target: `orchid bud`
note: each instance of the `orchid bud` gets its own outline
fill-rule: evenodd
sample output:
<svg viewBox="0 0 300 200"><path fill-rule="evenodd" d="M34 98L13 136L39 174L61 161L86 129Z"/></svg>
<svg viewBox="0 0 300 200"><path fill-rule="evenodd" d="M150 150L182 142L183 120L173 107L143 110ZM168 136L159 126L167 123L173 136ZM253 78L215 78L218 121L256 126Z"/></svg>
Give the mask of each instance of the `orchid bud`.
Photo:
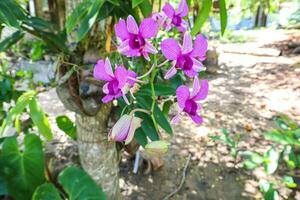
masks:
<svg viewBox="0 0 300 200"><path fill-rule="evenodd" d="M125 114L120 118L112 128L110 131L108 136L109 140L113 140L116 141L121 142L125 141L125 144L127 144L131 142L133 138L135 130L141 126L142 119L139 118L134 116L135 115L129 115Z"/></svg>
<svg viewBox="0 0 300 200"><path fill-rule="evenodd" d="M161 156L167 153L170 143L166 141L161 140L159 141L154 141L150 143L148 143L145 147L145 149L146 153L150 155L151 156Z"/></svg>

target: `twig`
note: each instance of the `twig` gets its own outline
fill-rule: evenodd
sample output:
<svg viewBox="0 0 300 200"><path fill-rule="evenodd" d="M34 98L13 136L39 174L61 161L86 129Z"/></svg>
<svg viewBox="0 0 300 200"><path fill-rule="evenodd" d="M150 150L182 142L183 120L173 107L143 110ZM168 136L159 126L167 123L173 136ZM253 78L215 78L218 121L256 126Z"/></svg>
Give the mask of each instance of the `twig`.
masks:
<svg viewBox="0 0 300 200"><path fill-rule="evenodd" d="M187 168L191 159L191 154L189 154L189 155L184 166L182 174L182 178L180 183L178 187L172 192L163 198L163 200L166 200L170 198L178 192L179 192L183 185L185 181Z"/></svg>

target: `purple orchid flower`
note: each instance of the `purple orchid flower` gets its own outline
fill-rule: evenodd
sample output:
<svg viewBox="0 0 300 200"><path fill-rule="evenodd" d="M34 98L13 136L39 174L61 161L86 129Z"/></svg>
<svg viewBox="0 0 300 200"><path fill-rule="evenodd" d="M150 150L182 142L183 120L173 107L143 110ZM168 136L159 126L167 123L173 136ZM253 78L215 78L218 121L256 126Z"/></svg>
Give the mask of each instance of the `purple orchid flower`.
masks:
<svg viewBox="0 0 300 200"><path fill-rule="evenodd" d="M115 26L115 32L117 37L121 40L121 44L118 48L119 52L129 57L135 57L143 55L145 59L150 60L148 53L155 54L158 52L153 45L147 40L151 38L155 37L158 31L158 24L151 18L147 18L142 21L139 28L134 18L130 15L129 15L126 22L122 18Z"/></svg>
<svg viewBox="0 0 300 200"><path fill-rule="evenodd" d="M134 136L135 130L141 126L142 119L139 118L134 116L135 115L128 115L126 114L122 116L121 117L112 128L109 133L108 136L109 140L113 140L116 141L121 142L125 141L125 145L131 142Z"/></svg>
<svg viewBox="0 0 300 200"><path fill-rule="evenodd" d="M198 113L201 108L201 106L199 103L200 100L204 100L207 96L208 92L208 88L209 88L207 80L202 80L201 83L201 87L197 76L194 80L192 92L190 92L188 87L183 85L177 88L176 93L179 111L175 117L173 118L171 122L174 123L178 122L180 117L180 114L183 112L187 113L192 119L195 123L200 124L203 122L203 119Z"/></svg>
<svg viewBox="0 0 300 200"><path fill-rule="evenodd" d="M183 32L186 30L187 24L182 18L188 15L188 6L186 2L186 0L181 0L178 7L177 11L174 9L170 3L166 3L162 9L165 15L169 18L172 25L176 27L179 31Z"/></svg>
<svg viewBox="0 0 300 200"><path fill-rule="evenodd" d="M111 64L108 58L105 59L107 60L98 60L97 64L95 65L93 73L95 79L106 81L108 82L103 86L103 92L107 95L102 98L102 103L107 103L122 96L127 104L129 104L127 99L126 94L130 88L134 86L137 75L134 71L128 70L123 66L116 66L115 72L113 73L112 69Z"/></svg>
<svg viewBox="0 0 300 200"><path fill-rule="evenodd" d="M200 34L196 36L194 43L194 48L191 35L188 32L184 34L183 44L181 48L178 43L175 39L170 38L163 40L161 44L161 48L162 52L167 59L172 61L172 66L165 75L165 79L168 79L175 75L177 71L177 69L181 69L187 76L192 78L197 75L197 73L203 69L203 64L200 62L206 59L205 55L208 47L207 39L204 36Z"/></svg>

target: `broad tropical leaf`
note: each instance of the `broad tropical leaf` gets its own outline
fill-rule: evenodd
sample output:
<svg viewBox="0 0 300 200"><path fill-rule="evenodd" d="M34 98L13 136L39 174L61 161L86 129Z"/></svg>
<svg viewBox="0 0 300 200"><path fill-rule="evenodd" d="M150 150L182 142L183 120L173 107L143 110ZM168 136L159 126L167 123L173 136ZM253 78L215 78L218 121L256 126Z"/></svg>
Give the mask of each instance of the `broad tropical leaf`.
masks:
<svg viewBox="0 0 300 200"><path fill-rule="evenodd" d="M31 134L26 134L24 141L24 151L20 150L16 137L6 138L3 144L2 151L0 157L0 176L5 178L6 183L9 195L13 196L17 200L31 199L31 197L36 188L40 185L45 182L44 173L44 156L41 142L38 136Z"/></svg>
<svg viewBox="0 0 300 200"><path fill-rule="evenodd" d="M60 174L58 178L59 183L62 185L69 198L67 199L72 200L88 199L99 200L104 200L106 199L105 194L102 190L93 180L86 172L76 167L68 167L62 172Z"/></svg>

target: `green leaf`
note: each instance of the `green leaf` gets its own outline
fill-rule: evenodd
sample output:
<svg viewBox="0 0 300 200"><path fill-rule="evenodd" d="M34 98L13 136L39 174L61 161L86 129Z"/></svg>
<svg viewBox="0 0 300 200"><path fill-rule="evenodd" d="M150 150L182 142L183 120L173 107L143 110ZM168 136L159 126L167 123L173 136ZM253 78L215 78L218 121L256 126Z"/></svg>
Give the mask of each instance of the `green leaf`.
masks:
<svg viewBox="0 0 300 200"><path fill-rule="evenodd" d="M139 5L139 7L142 13L145 18L148 17L149 17L149 16L152 12L152 4L148 1L150 0L146 0L142 1Z"/></svg>
<svg viewBox="0 0 300 200"><path fill-rule="evenodd" d="M262 156L255 152L247 151L243 151L245 152L242 152L241 156L245 157L246 158L247 158L244 163L244 166L248 169L253 169L257 167L261 164L262 164L264 160Z"/></svg>
<svg viewBox="0 0 300 200"><path fill-rule="evenodd" d="M167 96L174 95L176 91L174 88L165 84L159 83L161 84L154 84L155 92L156 96ZM146 84L148 85L144 85L140 88L139 93L143 95L151 95L151 88L150 84Z"/></svg>
<svg viewBox="0 0 300 200"><path fill-rule="evenodd" d="M192 36L194 36L199 33L202 27L209 16L210 11L212 6L212 0L203 0L202 8L201 9L195 21L194 27L193 27L191 32Z"/></svg>
<svg viewBox="0 0 300 200"><path fill-rule="evenodd" d="M13 196L17 200L31 199L31 197L35 189L45 181L44 174L44 154L42 149L42 145L39 137L33 134L26 134L24 141L24 151L20 151L17 139L14 137L6 138L3 144L2 150L0 158L0 176L4 178L6 182L8 190L9 195Z"/></svg>
<svg viewBox="0 0 300 200"><path fill-rule="evenodd" d="M18 5L16 1L10 0L1 0L0 3L0 19L2 23L4 23L9 26L17 28L20 28L20 21L18 21L26 18L26 17L24 13L24 10Z"/></svg>
<svg viewBox="0 0 300 200"><path fill-rule="evenodd" d="M36 42L32 45L31 54L30 56L32 61L36 61L41 59L43 54L43 44L39 41Z"/></svg>
<svg viewBox="0 0 300 200"><path fill-rule="evenodd" d="M154 126L154 124L151 117L148 115L144 113L137 112L136 115L136 116L141 118L142 119L143 119L141 126L142 129L145 134L153 141L159 140L159 137L157 132Z"/></svg>
<svg viewBox="0 0 300 200"><path fill-rule="evenodd" d="M32 200L62 200L62 198L60 196L58 191L53 184L49 183L45 183L41 185L40 185L35 191L33 195Z"/></svg>
<svg viewBox="0 0 300 200"><path fill-rule="evenodd" d="M293 177L289 176L284 176L283 181L286 185L287 187L292 188L296 188L297 186L297 185L294 181Z"/></svg>
<svg viewBox="0 0 300 200"><path fill-rule="evenodd" d="M47 140L51 140L53 137L50 124L47 117L46 116L38 102L36 98L34 98L29 102L30 116L33 122L37 127L39 131L39 133L43 135Z"/></svg>
<svg viewBox="0 0 300 200"><path fill-rule="evenodd" d="M63 115L64 116L60 116L56 117L56 122L58 126L58 128L62 130L64 132L74 140L76 140L76 127L75 123L72 122L67 116Z"/></svg>
<svg viewBox="0 0 300 200"><path fill-rule="evenodd" d="M0 176L0 196L4 195L8 195L8 191L6 183L4 179Z"/></svg>
<svg viewBox="0 0 300 200"><path fill-rule="evenodd" d="M279 159L280 155L275 149L273 146L270 150L268 150L264 157L264 165L265 169L268 174L271 174L275 172L278 166Z"/></svg>
<svg viewBox="0 0 300 200"><path fill-rule="evenodd" d="M106 0L109 2L114 5L119 6L120 4L119 0Z"/></svg>
<svg viewBox="0 0 300 200"><path fill-rule="evenodd" d="M0 135L3 136L3 134L6 130L10 124L12 124L15 119L17 115L21 114L25 108L36 94L36 92L34 91L30 91L23 93L18 99L16 105L11 109L9 111L5 119L4 120L0 129Z"/></svg>
<svg viewBox="0 0 300 200"><path fill-rule="evenodd" d="M132 8L135 8L136 7L144 1L146 0L132 0Z"/></svg>
<svg viewBox="0 0 300 200"><path fill-rule="evenodd" d="M70 34L72 31L76 26L82 19L87 14L89 6L91 5L92 1L93 0L84 0L84 1L77 5L77 6L73 11L67 18L66 23L65 25L67 34Z"/></svg>
<svg viewBox="0 0 300 200"><path fill-rule="evenodd" d="M143 128L138 128L135 132L134 137L138 143L139 144L143 146L144 148L145 146L148 142L147 141L147 137L143 130L141 129Z"/></svg>
<svg viewBox="0 0 300 200"><path fill-rule="evenodd" d="M106 199L105 194L102 190L85 171L76 167L68 167L59 174L58 181L63 187L69 198L67 199L72 200L88 199L99 200L104 200Z"/></svg>
<svg viewBox="0 0 300 200"><path fill-rule="evenodd" d="M169 122L166 118L163 113L160 109L156 103L155 102L154 109L154 116L157 123L168 133L172 135L173 133L172 128ZM152 104L152 100L151 98L137 97L138 101L138 105L139 105L143 108L149 110L151 110Z"/></svg>
<svg viewBox="0 0 300 200"><path fill-rule="evenodd" d="M101 8L104 2L104 0L95 0L91 5L89 8L86 16L84 16L79 26L77 33L77 39L76 37L77 42L81 41L87 34L90 30L94 24L97 18L99 11Z"/></svg>
<svg viewBox="0 0 300 200"><path fill-rule="evenodd" d="M291 137L287 135L285 135L277 130L273 130L273 131L268 132L264 135L266 139L274 141L280 144L284 144L284 145L288 144L290 145L294 145L298 147L300 147L300 142L292 137Z"/></svg>
<svg viewBox="0 0 300 200"><path fill-rule="evenodd" d="M14 44L18 42L19 40L23 38L25 34L21 31L17 31L13 33L13 34L6 38L2 41L0 43L0 52L5 51Z"/></svg>
<svg viewBox="0 0 300 200"><path fill-rule="evenodd" d="M264 180L261 180L259 183L260 190L263 194L264 196L264 200L278 200L279 198L278 192L273 188L273 184L271 184L268 182Z"/></svg>
<svg viewBox="0 0 300 200"><path fill-rule="evenodd" d="M157 104L155 104L154 111L154 116L157 122L165 131L171 135L173 134L173 131L171 126L169 122L166 118L162 111L160 109Z"/></svg>
<svg viewBox="0 0 300 200"><path fill-rule="evenodd" d="M173 101L171 100L167 100L169 101L164 102L162 110L163 114L167 117L169 113L171 107L173 103Z"/></svg>
<svg viewBox="0 0 300 200"><path fill-rule="evenodd" d="M221 31L222 36L223 35L226 29L227 23L227 13L226 4L225 0L219 0L220 14Z"/></svg>

